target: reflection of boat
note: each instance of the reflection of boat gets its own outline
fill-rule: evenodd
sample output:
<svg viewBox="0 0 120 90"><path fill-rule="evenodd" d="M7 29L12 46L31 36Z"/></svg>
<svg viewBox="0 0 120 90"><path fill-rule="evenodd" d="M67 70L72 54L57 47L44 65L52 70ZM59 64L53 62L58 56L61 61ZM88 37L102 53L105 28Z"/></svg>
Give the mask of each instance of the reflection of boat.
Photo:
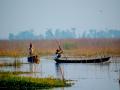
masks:
<svg viewBox="0 0 120 90"><path fill-rule="evenodd" d="M37 63L37 65L40 61L37 56L32 56L28 57L28 62L33 63Z"/></svg>
<svg viewBox="0 0 120 90"><path fill-rule="evenodd" d="M108 61L110 58L111 57L106 57L92 58L81 58L67 57L62 57L64 58L54 59L57 63L99 63Z"/></svg>

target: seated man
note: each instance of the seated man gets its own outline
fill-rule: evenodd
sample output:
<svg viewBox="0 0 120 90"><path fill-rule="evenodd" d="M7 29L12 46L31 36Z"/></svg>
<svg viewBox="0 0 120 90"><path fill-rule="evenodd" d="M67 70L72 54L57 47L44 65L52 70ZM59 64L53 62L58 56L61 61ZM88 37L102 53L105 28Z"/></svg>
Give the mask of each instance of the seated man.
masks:
<svg viewBox="0 0 120 90"><path fill-rule="evenodd" d="M60 58L62 53L64 52L62 50L59 45L59 49L56 50L55 55L56 55L55 58L56 59Z"/></svg>

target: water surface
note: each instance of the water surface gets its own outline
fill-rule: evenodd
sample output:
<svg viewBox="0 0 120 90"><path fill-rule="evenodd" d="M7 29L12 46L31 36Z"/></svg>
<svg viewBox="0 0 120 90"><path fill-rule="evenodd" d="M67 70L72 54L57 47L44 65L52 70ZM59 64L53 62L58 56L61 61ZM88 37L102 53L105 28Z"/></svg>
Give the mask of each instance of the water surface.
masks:
<svg viewBox="0 0 120 90"><path fill-rule="evenodd" d="M40 58L40 60L41 60L39 64L32 64L27 62L27 58L25 56L24 58L20 58L19 60L24 63L19 67L14 67L10 66L6 67L0 67L0 70L9 71L20 71L33 72L35 73L27 74L23 74L20 76L24 76L41 77L48 77L61 78L62 80L63 76L65 79L75 80L74 81L75 84L71 87L57 88L53 88L53 90L120 90L120 85L118 80L120 76L120 58L111 58L111 63L96 63L98 64L92 63L74 63L60 64L56 64L56 62L54 60L45 58ZM0 58L0 62L14 62L14 58Z"/></svg>

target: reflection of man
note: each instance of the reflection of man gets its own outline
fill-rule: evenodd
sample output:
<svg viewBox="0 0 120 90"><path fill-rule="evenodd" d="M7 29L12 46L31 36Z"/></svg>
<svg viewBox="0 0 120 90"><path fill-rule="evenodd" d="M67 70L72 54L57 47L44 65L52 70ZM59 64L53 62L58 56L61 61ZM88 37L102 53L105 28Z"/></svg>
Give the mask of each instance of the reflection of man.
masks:
<svg viewBox="0 0 120 90"><path fill-rule="evenodd" d="M63 80L64 80L64 69L59 65L61 64L56 63L56 71L58 78L59 78Z"/></svg>
<svg viewBox="0 0 120 90"><path fill-rule="evenodd" d="M33 54L33 52L32 43L30 43L29 51L29 55L32 56Z"/></svg>
<svg viewBox="0 0 120 90"><path fill-rule="evenodd" d="M63 51L60 46L59 47L56 51L55 54L56 54L55 59L56 59L60 58L62 53L63 53Z"/></svg>
<svg viewBox="0 0 120 90"><path fill-rule="evenodd" d="M34 72L34 64L32 63L28 64L30 65L30 72Z"/></svg>

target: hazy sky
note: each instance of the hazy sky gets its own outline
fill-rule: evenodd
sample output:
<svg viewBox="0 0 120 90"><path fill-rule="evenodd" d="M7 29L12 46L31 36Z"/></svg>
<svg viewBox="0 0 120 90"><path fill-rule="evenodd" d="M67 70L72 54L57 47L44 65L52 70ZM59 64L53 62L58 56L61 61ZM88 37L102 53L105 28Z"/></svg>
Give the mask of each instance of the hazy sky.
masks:
<svg viewBox="0 0 120 90"><path fill-rule="evenodd" d="M13 33L16 34L21 31L32 29L34 29L35 33L38 34L43 33L46 29L47 28L51 28L55 29L59 28L64 29L69 29L73 27L78 28L79 32L90 29L95 29L99 30L108 28L109 29L120 29L120 0L0 0L0 38L7 38L9 33Z"/></svg>

